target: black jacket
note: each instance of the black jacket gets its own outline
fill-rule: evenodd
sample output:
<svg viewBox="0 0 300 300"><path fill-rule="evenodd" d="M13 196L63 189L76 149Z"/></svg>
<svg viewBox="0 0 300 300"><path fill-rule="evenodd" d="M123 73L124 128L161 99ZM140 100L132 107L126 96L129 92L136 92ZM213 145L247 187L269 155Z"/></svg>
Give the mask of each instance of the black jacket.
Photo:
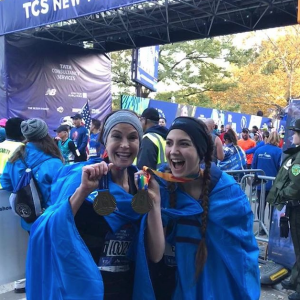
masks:
<svg viewBox="0 0 300 300"><path fill-rule="evenodd" d="M146 166L152 169L156 169L157 163L158 152L158 148L149 138L145 137L142 140L140 148L137 159L137 167L142 170L143 166ZM156 133L163 137L165 140L168 132L168 129L165 127L157 125L156 125L152 127L151 127L144 132L144 134L151 133Z"/></svg>

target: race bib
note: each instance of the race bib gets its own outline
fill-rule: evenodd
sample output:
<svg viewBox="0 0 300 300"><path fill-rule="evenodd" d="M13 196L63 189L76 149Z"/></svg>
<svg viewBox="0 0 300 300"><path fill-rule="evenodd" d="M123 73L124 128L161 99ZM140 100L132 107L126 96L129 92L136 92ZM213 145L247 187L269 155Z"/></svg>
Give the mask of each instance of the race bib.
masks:
<svg viewBox="0 0 300 300"><path fill-rule="evenodd" d="M96 148L90 148L89 151L89 155L92 156L97 156L97 153Z"/></svg>
<svg viewBox="0 0 300 300"><path fill-rule="evenodd" d="M176 251L175 246L172 245L168 243L166 243L165 248L164 257L164 261L166 265L172 267L177 266L175 254Z"/></svg>
<svg viewBox="0 0 300 300"><path fill-rule="evenodd" d="M132 225L125 225L116 233L112 233L110 232L106 235L105 240L104 248L98 264L98 268L103 271L114 272L127 272L130 268L130 262L127 257L127 253L133 239L134 233L134 229Z"/></svg>

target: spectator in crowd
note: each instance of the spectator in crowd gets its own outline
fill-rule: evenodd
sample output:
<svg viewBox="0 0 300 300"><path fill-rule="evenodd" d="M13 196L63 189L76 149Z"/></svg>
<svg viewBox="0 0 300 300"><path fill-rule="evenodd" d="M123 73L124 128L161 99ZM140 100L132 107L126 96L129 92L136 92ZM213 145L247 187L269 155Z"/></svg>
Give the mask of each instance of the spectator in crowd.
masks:
<svg viewBox="0 0 300 300"><path fill-rule="evenodd" d="M76 115L72 117L73 121L75 127L71 129L70 136L80 153L80 156L76 156L74 159L75 162L87 161L87 150L88 140L89 136L88 131L82 124L82 115L80 114L76 114Z"/></svg>
<svg viewBox="0 0 300 300"><path fill-rule="evenodd" d="M276 177L277 174L280 168L281 161L282 151L279 147L280 138L277 132L272 132L267 140L264 146L258 148L255 152L252 163L252 169L260 169L264 171L266 176ZM265 187L265 199L266 199L270 190L272 185L272 181L267 181ZM257 187L257 196L259 200L261 199L261 183ZM260 201L259 202L257 212L259 218L260 216ZM262 227L260 230L260 235L265 234L264 230ZM264 216L265 215L261 216L261 221L264 222ZM266 201L264 201L264 209L266 205Z"/></svg>
<svg viewBox="0 0 300 300"><path fill-rule="evenodd" d="M57 136L55 140L62 155L64 159L64 164L67 165L74 163L75 157L81 156L80 155L79 151L75 145L75 144L69 137L69 127L66 125L61 125L55 130L57 134Z"/></svg>
<svg viewBox="0 0 300 300"><path fill-rule="evenodd" d="M248 151L247 150L255 147L256 145L256 144L251 138L250 140L249 133L249 129L245 128L243 128L242 131L242 139L238 140L238 144L244 151ZM247 164L247 168L250 169L251 167L253 156L253 154L246 154Z"/></svg>
<svg viewBox="0 0 300 300"><path fill-rule="evenodd" d="M253 139L257 142L262 140L262 135L259 129L255 124L253 127L252 125L252 129L251 133L253 134Z"/></svg>
<svg viewBox="0 0 300 300"><path fill-rule="evenodd" d="M158 111L154 108L146 108L140 117L140 121L144 132L144 134L139 152L137 158L137 168L142 169L144 165L153 169L158 169L162 164L166 163L165 150L165 139L168 131L166 127L158 125L159 119L159 115Z"/></svg>
<svg viewBox="0 0 300 300"><path fill-rule="evenodd" d="M158 278L153 286L146 271L136 274L135 285L144 287L134 295L139 299L187 299L196 300L200 299L229 300L259 300L260 288L260 282L258 262L258 248L253 232L253 215L247 197L233 178L220 170L211 161L214 146L209 132L203 121L188 117L177 117L173 123L167 136L166 154L171 174L156 172L155 175L171 181L167 184L160 179L161 191L162 222L157 214L157 225L165 230L157 230L155 235L147 236L146 251L142 246L138 250L136 265L147 266L147 255L153 261L158 261L162 258L160 270L157 274ZM174 178L179 179L176 184ZM153 287L156 292L154 297Z"/></svg>
<svg viewBox="0 0 300 300"><path fill-rule="evenodd" d="M285 217L290 222L281 222L282 229L284 229L284 225L289 226L293 243L296 261L292 269L290 280L283 280L281 283L283 288L296 291L288 296L289 300L300 300L300 232L299 228L300 212L300 203L299 199L300 191L300 183L299 185L300 172L300 119L297 119L292 127L291 125L288 129L293 131L293 143L296 147L289 148L283 152L286 155L284 160L273 184L270 190L266 201L275 206L279 211L286 205Z"/></svg>
<svg viewBox="0 0 300 300"><path fill-rule="evenodd" d="M224 125L222 124L220 128L220 134L224 133L225 131Z"/></svg>
<svg viewBox="0 0 300 300"><path fill-rule="evenodd" d="M100 135L100 133L101 121L98 120L93 118L91 121L90 133L89 148L89 158L101 157L102 158L105 150L104 145L102 145L99 139Z"/></svg>
<svg viewBox="0 0 300 300"><path fill-rule="evenodd" d="M284 142L285 131L283 130L282 129L279 133L280 137L280 141L279 146L281 148L283 148Z"/></svg>
<svg viewBox="0 0 300 300"><path fill-rule="evenodd" d="M221 161L224 159L223 145L219 137L214 133L215 127L215 123L213 119L207 119L206 118L205 123L208 129L212 136L212 138L214 145L214 150L212 160L213 162L217 163L218 160Z"/></svg>
<svg viewBox="0 0 300 300"><path fill-rule="evenodd" d="M220 135L219 137L220 137L222 143L223 145L225 141L224 140L224 134L230 129L232 129L232 125L230 124L226 124L225 129Z"/></svg>
<svg viewBox="0 0 300 300"><path fill-rule="evenodd" d="M21 176L27 168L31 168L38 187L41 193L42 199L42 208L46 209L51 203L51 186L53 178L63 165L63 159L59 150L53 139L49 136L47 124L42 119L34 118L21 122L21 131L26 140L14 153L10 158L5 167L1 179L1 184L3 189L13 192L19 182ZM28 224L22 219L21 219L23 230L30 231L32 224Z"/></svg>
<svg viewBox="0 0 300 300"><path fill-rule="evenodd" d="M66 298L71 299L82 299L131 300L134 281L134 263L129 257L130 250L134 249L135 243L131 242L136 238L140 216L133 212L131 205L132 198L137 192L134 175L138 169L131 165L138 152L143 133L140 121L133 112L122 110L109 114L104 121L101 133L101 139L106 147L109 157L107 161L91 165L91 160L84 163L84 167L73 165L72 171L68 173L63 177L57 177L64 182L57 190L58 181L54 184L53 191L59 190L57 196L58 200L57 204L48 210L36 221L30 240L27 265L27 283L26 287L28 299L37 299L42 300ZM152 226L152 220L156 215L161 219L159 204L153 203L153 208L148 214L149 230L146 234L153 234L152 230L158 233L156 223ZM158 184L151 177L148 187L148 195L157 202L161 198ZM98 205L104 204L112 200L116 202L110 215L99 215ZM51 240L51 247L46 243Z"/></svg>
<svg viewBox="0 0 300 300"><path fill-rule="evenodd" d="M223 147L224 153L224 158L223 160L218 162L218 166L219 166L221 170L225 171L226 170L242 170L247 167L246 166L246 157L245 153L237 144L237 137L235 132L231 129L230 129L224 134L224 138L225 144Z"/></svg>
<svg viewBox="0 0 300 300"><path fill-rule="evenodd" d="M159 125L165 127L166 127L166 124L167 122L165 117L160 117L159 120Z"/></svg>
<svg viewBox="0 0 300 300"><path fill-rule="evenodd" d="M254 154L256 151L256 150L265 145L268 139L270 134L269 131L264 131L262 137L263 137L261 141L257 142L255 147L252 148L245 151L246 155L250 154Z"/></svg>
<svg viewBox="0 0 300 300"><path fill-rule="evenodd" d="M3 142L6 138L6 133L5 128L7 120L7 119L4 118L0 120L0 143Z"/></svg>
<svg viewBox="0 0 300 300"><path fill-rule="evenodd" d="M22 142L24 138L21 132L21 127L20 127L23 120L24 119L18 118L10 118L6 123L6 140L0 144L0 177L2 173L8 160L17 148L21 145L23 145ZM1 189L1 185L0 183L0 187Z"/></svg>

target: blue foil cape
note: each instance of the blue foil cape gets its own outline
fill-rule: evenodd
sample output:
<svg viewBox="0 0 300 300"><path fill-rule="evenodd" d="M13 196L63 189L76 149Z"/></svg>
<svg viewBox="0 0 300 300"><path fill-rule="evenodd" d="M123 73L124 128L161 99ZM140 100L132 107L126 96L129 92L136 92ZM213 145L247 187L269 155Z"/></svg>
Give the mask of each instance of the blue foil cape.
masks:
<svg viewBox="0 0 300 300"><path fill-rule="evenodd" d="M43 215L39 217L32 227L28 250L26 270L26 295L28 300L70 299L83 300L103 300L104 288L101 274L88 249L77 230L69 201L69 198L80 184L81 178L81 170L84 165L94 163L98 161L91 160L87 162L63 167L56 179L56 183L53 185L52 196L53 205L48 208ZM125 224L131 223L137 226L140 216L133 211L131 207L131 202L132 196L115 184L109 179L109 190L116 198L118 210L105 218L114 233ZM86 201L93 201L93 195L91 194ZM137 172L136 167L130 167L132 172ZM134 254L134 250L130 251ZM134 248L135 244L131 245Z"/></svg>
<svg viewBox="0 0 300 300"><path fill-rule="evenodd" d="M162 208L162 216L164 225L170 220L176 221L172 234L168 238L168 242L176 247L176 258L177 266L176 287L172 300L258 300L260 296L260 279L258 261L259 250L253 232L253 215L247 198L233 178L227 174L219 171L216 166L212 165L211 173L212 181L217 181L209 196L209 209L206 236L206 243L208 251L208 256L204 269L196 281L195 276L195 256L199 245L190 243L176 242L176 237L200 240L202 236L198 227L188 225L189 222L178 222L181 218L201 222L202 208L200 203L179 189L176 190L177 198L176 209L168 208L169 193L163 184L161 188ZM142 220L136 259L136 269L135 280L134 299L145 300L154 300L155 296L150 278L144 242L144 235L147 224L145 215Z"/></svg>

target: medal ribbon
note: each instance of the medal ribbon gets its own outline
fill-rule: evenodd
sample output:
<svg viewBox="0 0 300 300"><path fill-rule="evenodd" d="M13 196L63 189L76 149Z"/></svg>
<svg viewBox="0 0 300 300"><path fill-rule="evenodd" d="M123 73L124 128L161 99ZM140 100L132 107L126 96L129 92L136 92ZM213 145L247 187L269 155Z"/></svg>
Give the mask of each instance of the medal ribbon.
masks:
<svg viewBox="0 0 300 300"><path fill-rule="evenodd" d="M141 190L148 190L148 185L150 178L150 174L148 173L145 175L140 175L139 173L137 181L138 183L138 189Z"/></svg>
<svg viewBox="0 0 300 300"><path fill-rule="evenodd" d="M201 175L202 177L203 170L200 170L198 174L196 175L185 177L176 177L171 174L172 173L167 173L161 172L151 169L146 166L144 166L143 169L143 171L149 174L153 174L157 176L158 177L170 182L176 182L183 183L187 182L192 181L199 178Z"/></svg>
<svg viewBox="0 0 300 300"><path fill-rule="evenodd" d="M108 190L108 175L104 175L100 178L102 179L99 179L99 187L98 185L99 190Z"/></svg>

